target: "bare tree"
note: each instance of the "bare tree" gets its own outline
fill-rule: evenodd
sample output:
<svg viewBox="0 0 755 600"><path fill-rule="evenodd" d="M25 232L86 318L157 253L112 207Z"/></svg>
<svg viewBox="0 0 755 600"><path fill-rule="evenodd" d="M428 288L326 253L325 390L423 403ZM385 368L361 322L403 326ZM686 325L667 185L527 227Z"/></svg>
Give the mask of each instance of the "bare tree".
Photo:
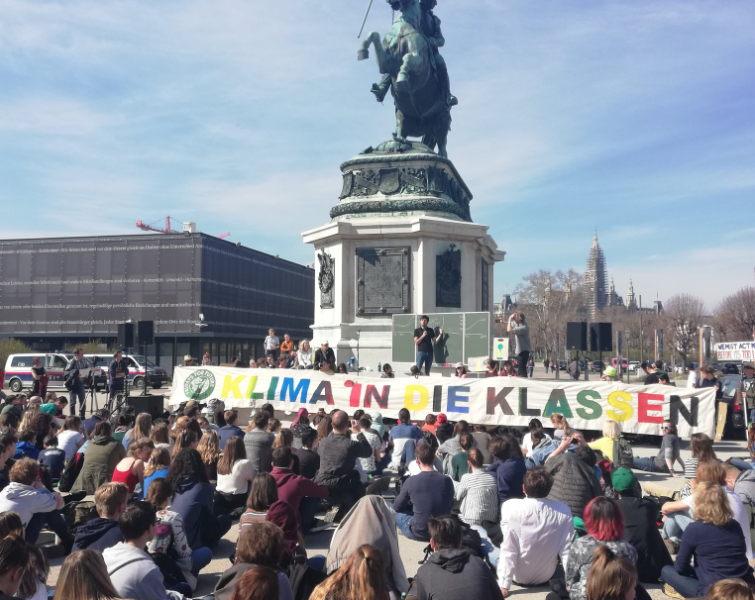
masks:
<svg viewBox="0 0 755 600"><path fill-rule="evenodd" d="M664 310L660 321L664 324L667 338L672 342L673 348L685 364L688 356L697 345L699 328L703 325L703 320L705 307L703 301L698 297L688 294L679 294L670 298L664 305Z"/></svg>
<svg viewBox="0 0 755 600"><path fill-rule="evenodd" d="M566 272L559 270L554 272L541 270L524 277L514 292L517 298L517 308L525 313L530 329L530 339L534 347L550 358L555 354L554 342L556 333L560 335L561 343L565 345L566 323L573 318L580 304L583 275L573 270Z"/></svg>
<svg viewBox="0 0 755 600"><path fill-rule="evenodd" d="M721 341L738 341L751 340L755 331L755 287L747 286L724 298L714 312L713 326Z"/></svg>

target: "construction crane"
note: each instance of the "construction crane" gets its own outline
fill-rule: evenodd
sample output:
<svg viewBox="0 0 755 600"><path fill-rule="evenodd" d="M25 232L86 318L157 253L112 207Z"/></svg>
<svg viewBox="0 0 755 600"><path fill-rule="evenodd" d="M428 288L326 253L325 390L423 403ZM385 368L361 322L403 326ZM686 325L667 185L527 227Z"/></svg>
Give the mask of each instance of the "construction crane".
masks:
<svg viewBox="0 0 755 600"><path fill-rule="evenodd" d="M167 234L180 234L184 231L171 229L171 220L176 221L178 219L173 219L168 215L164 220L162 219L149 224L145 223L141 220L136 221L136 227L145 231ZM216 236L220 239L225 239L231 235L230 231L226 231ZM193 229L193 223L191 223L189 228ZM158 226L164 224L163 227Z"/></svg>

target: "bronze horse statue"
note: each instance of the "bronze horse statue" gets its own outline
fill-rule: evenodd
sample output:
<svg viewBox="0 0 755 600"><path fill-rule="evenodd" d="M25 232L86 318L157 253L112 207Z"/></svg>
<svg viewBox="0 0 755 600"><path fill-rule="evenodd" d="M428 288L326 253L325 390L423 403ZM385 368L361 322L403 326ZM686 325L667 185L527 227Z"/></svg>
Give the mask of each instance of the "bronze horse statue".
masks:
<svg viewBox="0 0 755 600"><path fill-rule="evenodd" d="M371 32L361 44L358 54L359 61L369 57L369 46L373 44L380 72L384 77L384 85L389 85L395 103L396 125L394 149L401 151L411 148L406 137L421 137L424 144L434 150L437 145L439 155L447 158L447 138L451 122L450 108L455 100L448 92L447 73L443 64L443 73L439 74L438 62L442 60L437 53L437 46L443 43L438 29L440 44L434 39L429 39L423 32L423 19L429 19L439 25L439 21L428 11L424 11L419 0L387 0L393 8L400 10L400 15L382 41L378 32ZM376 85L372 91L381 99ZM444 87L443 78L444 73L446 82Z"/></svg>

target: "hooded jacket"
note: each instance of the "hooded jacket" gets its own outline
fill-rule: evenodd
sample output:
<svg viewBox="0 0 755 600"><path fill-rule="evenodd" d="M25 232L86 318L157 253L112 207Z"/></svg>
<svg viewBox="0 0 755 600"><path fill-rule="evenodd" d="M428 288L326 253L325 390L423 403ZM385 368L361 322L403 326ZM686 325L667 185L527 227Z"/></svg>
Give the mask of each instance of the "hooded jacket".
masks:
<svg viewBox="0 0 755 600"><path fill-rule="evenodd" d="M0 493L0 512L10 511L14 511L18 513L24 526L27 526L34 514L50 512L56 509L57 503L55 497L45 489L38 489L31 486L16 482L11 482Z"/></svg>
<svg viewBox="0 0 755 600"><path fill-rule="evenodd" d="M431 555L429 559L417 572L415 579L418 600L457 600L461 598L466 598L478 600L499 600L504 598L492 572L481 558L472 555L465 549L445 549Z"/></svg>
<svg viewBox="0 0 755 600"><path fill-rule="evenodd" d="M274 467L270 475L275 479L278 489L278 500L288 503L295 511L299 510L301 499L305 497L320 498L326 498L329 493L328 488L317 484L307 478L294 474L291 469L286 468Z"/></svg>
<svg viewBox="0 0 755 600"><path fill-rule="evenodd" d="M214 600L230 600L237 585L242 576L249 570L258 566L250 563L238 562L221 574L214 591ZM278 577L280 588L278 600L293 600L293 595L290 582L288 578L284 573L278 571Z"/></svg>
<svg viewBox="0 0 755 600"><path fill-rule="evenodd" d="M563 453L550 459L545 464L545 468L554 476L554 483L547 498L561 501L569 507L574 517L582 518L584 509L591 499L603 494L599 483L592 468L572 453Z"/></svg>
<svg viewBox="0 0 755 600"><path fill-rule="evenodd" d="M78 528L72 550L73 552L86 549L103 551L108 548L110 548L123 541L117 520L98 517L86 523Z"/></svg>
<svg viewBox="0 0 755 600"><path fill-rule="evenodd" d="M735 482L733 491L739 496L745 506L755 507L755 470L749 469L741 472Z"/></svg>
<svg viewBox="0 0 755 600"><path fill-rule="evenodd" d="M202 535L202 523L207 524L207 520L216 520L213 514L213 500L214 492L212 486L208 483L200 482L196 475L188 475L181 480L171 501L170 510L181 515L185 527L184 531L190 547L195 550L203 546Z"/></svg>
<svg viewBox="0 0 755 600"><path fill-rule="evenodd" d="M258 428L255 428L245 434L244 441L247 457L252 463L256 473L264 472L269 473L272 468L272 445L275 439L274 435Z"/></svg>
<svg viewBox="0 0 755 600"><path fill-rule="evenodd" d="M512 498L520 498L524 497L523 490L523 478L527 470L524 460L521 456L515 456L504 461L496 460L487 468L487 472L492 473L495 477L498 490L498 496L500 503Z"/></svg>
<svg viewBox="0 0 755 600"><path fill-rule="evenodd" d="M146 551L120 542L116 546L104 550L103 556L111 581L121 597L143 600L184 600L185 598L182 594L165 590L163 574Z"/></svg>
<svg viewBox="0 0 755 600"><path fill-rule="evenodd" d="M386 439L385 438L385 434L389 431L388 427L384 423L382 414L379 412L377 412L372 414L372 427L382 440Z"/></svg>
<svg viewBox="0 0 755 600"><path fill-rule="evenodd" d="M109 436L98 436L91 440L86 449L84 464L71 490L72 492L85 491L89 495L93 495L101 485L111 481L113 473L118 462L126 457L126 450L120 442Z"/></svg>

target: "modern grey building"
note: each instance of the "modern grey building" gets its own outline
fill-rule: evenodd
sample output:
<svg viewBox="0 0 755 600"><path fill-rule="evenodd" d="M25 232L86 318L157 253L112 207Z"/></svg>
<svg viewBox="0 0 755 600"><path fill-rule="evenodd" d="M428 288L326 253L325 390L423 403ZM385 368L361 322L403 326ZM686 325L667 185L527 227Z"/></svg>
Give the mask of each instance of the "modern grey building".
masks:
<svg viewBox="0 0 755 600"><path fill-rule="evenodd" d="M314 269L201 233L186 233L16 240L0 240L0 338L14 337L43 352L98 339L110 347L115 345L119 322L153 320L155 325L155 344L146 348L148 357L169 370L188 353L198 360L205 351L211 354L214 364L263 355L262 342L271 326L281 336L288 332L295 341L310 337L314 314Z"/></svg>

